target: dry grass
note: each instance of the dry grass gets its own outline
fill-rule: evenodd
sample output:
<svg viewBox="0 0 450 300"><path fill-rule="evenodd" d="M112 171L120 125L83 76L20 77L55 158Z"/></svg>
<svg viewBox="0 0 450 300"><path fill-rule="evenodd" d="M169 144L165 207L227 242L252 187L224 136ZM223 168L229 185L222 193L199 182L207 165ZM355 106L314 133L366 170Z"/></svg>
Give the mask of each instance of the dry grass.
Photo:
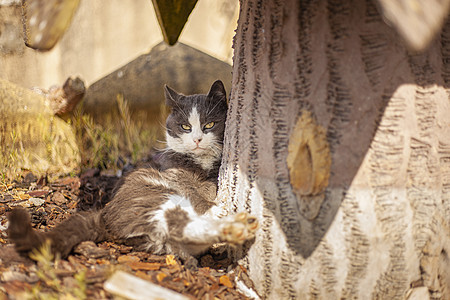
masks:
<svg viewBox="0 0 450 300"><path fill-rule="evenodd" d="M83 113L82 104L77 108L72 119L73 126L76 132L77 140L81 154L81 169L93 168L118 170L128 163L134 163L148 155L151 149L155 144L158 136L161 129L159 123L153 124L148 121L148 116L144 113L131 115L128 104L122 95L118 95L116 101L118 112L117 118L113 117L106 119L102 125L96 122L91 115Z"/></svg>
<svg viewBox="0 0 450 300"><path fill-rule="evenodd" d="M53 116L33 115L32 117L15 120L14 118L3 120L3 134L0 134L0 179L9 181L20 180L23 171L30 170L37 176L59 174L66 174L78 167L79 161L78 147L72 134L71 127L62 120ZM57 127L59 130L52 130Z"/></svg>
<svg viewBox="0 0 450 300"><path fill-rule="evenodd" d="M15 130L13 130L9 133L11 138L6 142L0 143L0 153L4 154L0 156L0 181L3 182L19 179L22 170L19 166L29 163L30 159L30 153L26 152L24 148L20 138Z"/></svg>
<svg viewBox="0 0 450 300"><path fill-rule="evenodd" d="M87 299L86 291L87 285L85 276L86 270L79 271L73 276L74 280L74 284L71 286L64 284L57 274L57 267L60 260L58 257L54 257L51 251L50 241L46 241L40 249L39 251L33 251L29 257L36 261L38 269L36 273L38 277L45 285L45 289L40 285L36 285L23 295L25 299Z"/></svg>
<svg viewBox="0 0 450 300"><path fill-rule="evenodd" d="M67 120L75 134L75 139L66 139L65 132L51 131L52 122L65 122L57 116L50 120L40 116L33 122L45 125L39 127L25 122L17 131L13 125L5 129L7 136L0 135L0 181L9 182L20 179L24 171L28 170L38 176L47 175L61 176L71 172L75 173L90 168L95 168L116 170L121 169L128 163L133 164L144 158L157 143L157 137L161 135L162 129L161 124L167 113L164 108L159 115L157 113L150 116L147 112L141 111L131 113L127 102L122 95L118 95L116 100L117 114L109 115L102 122L98 122L91 115L84 113L82 103L77 107L72 116ZM77 158L77 161L66 161L71 158ZM44 128L48 126L49 130Z"/></svg>

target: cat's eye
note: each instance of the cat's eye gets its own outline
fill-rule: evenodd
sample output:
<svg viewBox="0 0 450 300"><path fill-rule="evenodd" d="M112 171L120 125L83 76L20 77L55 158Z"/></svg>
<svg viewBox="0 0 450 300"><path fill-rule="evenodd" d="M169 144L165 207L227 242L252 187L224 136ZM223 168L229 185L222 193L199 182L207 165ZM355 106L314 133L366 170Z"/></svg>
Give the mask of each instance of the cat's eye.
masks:
<svg viewBox="0 0 450 300"><path fill-rule="evenodd" d="M215 122L211 122L207 123L204 127L206 129L211 129L215 124Z"/></svg>
<svg viewBox="0 0 450 300"><path fill-rule="evenodd" d="M181 125L181 126L183 130L188 131L192 130L191 129L191 126L184 124Z"/></svg>

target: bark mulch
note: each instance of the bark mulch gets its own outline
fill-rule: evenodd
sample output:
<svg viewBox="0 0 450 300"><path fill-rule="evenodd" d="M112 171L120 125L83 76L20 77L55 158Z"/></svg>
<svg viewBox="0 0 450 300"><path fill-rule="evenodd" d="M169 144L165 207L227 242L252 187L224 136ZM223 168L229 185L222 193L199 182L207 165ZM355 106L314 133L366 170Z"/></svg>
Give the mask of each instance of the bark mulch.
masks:
<svg viewBox="0 0 450 300"><path fill-rule="evenodd" d="M37 178L30 173L26 174L21 182L0 182L0 299L22 299L26 297L40 299L113 299L113 295L104 290L103 284L115 271L122 270L146 280L185 295L192 299L248 299L238 292L235 285L236 277L251 286L246 270L240 266L231 267L225 251L205 254L199 261L200 265L199 270L189 270L173 255L160 256L142 252L136 252L130 247L110 242L99 243L85 242L76 247L67 260L51 260L50 253L43 251L37 258L38 262L18 255L8 240L6 232L7 224L7 213L17 206L26 207L31 215L34 228L45 231L50 229L77 211L101 208L109 201L114 185L119 178L112 176L102 176L98 170L93 169L85 172L79 177L66 177L50 183L44 178Z"/></svg>

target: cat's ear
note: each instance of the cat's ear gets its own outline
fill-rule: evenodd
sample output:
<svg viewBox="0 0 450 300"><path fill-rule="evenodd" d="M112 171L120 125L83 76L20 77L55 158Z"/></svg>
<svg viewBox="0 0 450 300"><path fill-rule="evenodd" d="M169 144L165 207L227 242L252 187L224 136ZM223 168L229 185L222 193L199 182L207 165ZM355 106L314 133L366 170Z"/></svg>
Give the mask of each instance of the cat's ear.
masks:
<svg viewBox="0 0 450 300"><path fill-rule="evenodd" d="M223 84L221 80L216 80L212 85L208 94L208 97L212 98L212 99L224 101L226 102L226 92Z"/></svg>
<svg viewBox="0 0 450 300"><path fill-rule="evenodd" d="M176 106L175 105L175 103L179 101L178 100L180 96L177 92L166 85L164 85L165 96L166 100L166 105L170 107Z"/></svg>

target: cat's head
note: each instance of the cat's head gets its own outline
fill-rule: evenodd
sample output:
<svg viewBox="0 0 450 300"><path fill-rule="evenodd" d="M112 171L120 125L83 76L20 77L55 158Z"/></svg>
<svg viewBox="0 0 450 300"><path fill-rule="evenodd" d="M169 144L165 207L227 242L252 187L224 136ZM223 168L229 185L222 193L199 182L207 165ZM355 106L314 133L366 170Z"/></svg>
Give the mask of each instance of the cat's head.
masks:
<svg viewBox="0 0 450 300"><path fill-rule="evenodd" d="M226 92L222 82L219 80L214 82L208 94L204 94L190 95L186 96L178 93L167 86L165 86L166 105L172 108L171 114L168 117L166 123L166 140L168 148L176 152L187 154L193 157L204 157L217 158L221 156L227 109Z"/></svg>

